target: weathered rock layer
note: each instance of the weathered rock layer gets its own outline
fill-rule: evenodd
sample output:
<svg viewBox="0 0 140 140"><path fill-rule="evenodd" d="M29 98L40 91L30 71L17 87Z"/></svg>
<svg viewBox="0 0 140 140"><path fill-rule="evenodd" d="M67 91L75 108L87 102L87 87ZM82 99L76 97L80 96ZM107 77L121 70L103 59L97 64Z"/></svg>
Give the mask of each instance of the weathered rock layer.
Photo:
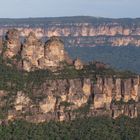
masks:
<svg viewBox="0 0 140 140"><path fill-rule="evenodd" d="M75 79L53 80L48 80L43 83L38 89L34 88L33 91L34 99L24 92L18 91L14 99L14 103L12 108L8 110L7 119L10 120L22 118L28 121L37 123L47 121L53 120L58 121L67 121L72 120L78 117L90 116L105 115L115 118L121 115L126 115L132 118L137 117L140 112L139 108L140 104L139 102L140 96L140 89L139 78L123 79L114 79L111 77L105 78L99 76L95 85L91 79L87 78L81 79ZM5 96L1 90L1 97L0 95L1 100ZM43 98L40 100L34 100L39 96ZM2 101L5 102L5 100Z"/></svg>
<svg viewBox="0 0 140 140"><path fill-rule="evenodd" d="M66 44L72 47L75 46L85 47L104 46L108 45L111 46L140 46L140 19L112 19L104 18L84 17L69 17L64 18L50 18L39 19L39 23L37 19L27 19L24 21L17 20L16 24L14 20L14 24L9 21L9 24L3 22L3 24L0 24L0 34L1 36L7 32L7 29L12 28L16 28L20 31L20 36L24 37L28 35L31 31L35 33L37 37L41 38L48 37L57 36L64 37L65 41Z"/></svg>

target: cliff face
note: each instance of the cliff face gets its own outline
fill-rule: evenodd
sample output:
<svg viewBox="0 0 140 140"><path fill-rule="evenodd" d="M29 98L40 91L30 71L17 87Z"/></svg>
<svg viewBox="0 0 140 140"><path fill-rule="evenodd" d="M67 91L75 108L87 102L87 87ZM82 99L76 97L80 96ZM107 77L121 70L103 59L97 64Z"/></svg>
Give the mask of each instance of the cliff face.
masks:
<svg viewBox="0 0 140 140"><path fill-rule="evenodd" d="M65 29L62 27L48 27L47 29L37 28L18 28L18 29L20 32L20 36L25 37L31 32L34 32L37 37L40 38L47 38L53 36L58 36L63 38L67 47L71 47L76 46L81 47L85 47L104 46L135 46L139 47L140 45L140 29L138 28L134 29L132 28L122 29L125 31L122 31L116 27L107 27L107 30L106 27L95 27L89 26L85 27L80 25L81 26L76 27L72 26L73 27L65 27ZM3 32L7 31L5 30L6 31L1 31ZM126 32L127 30L127 34Z"/></svg>
<svg viewBox="0 0 140 140"><path fill-rule="evenodd" d="M122 80L123 79L115 79L111 77L107 78L108 77L101 77L99 76L95 85L92 80L88 78L80 79L75 79L53 80L47 80L38 88L33 87L33 99L26 93L22 91L18 91L14 98L13 104L12 108L8 110L7 117L8 120L19 119L24 119L28 121L36 123L53 120L58 121L67 121L72 120L78 117L90 116L105 115L115 118L121 115L126 115L132 118L136 117L140 114L139 107L140 87L139 82L139 78L134 78ZM1 107L6 108L6 96L2 90L1 93Z"/></svg>
<svg viewBox="0 0 140 140"><path fill-rule="evenodd" d="M13 24L8 23L10 24L3 23L0 27L0 35L2 35L6 32L8 28L11 28L16 27L19 31L21 36L28 36L28 35L31 31L35 33L35 34L38 38L56 36L64 37L66 45L71 47L73 46L86 47L103 46L107 45L112 46L130 46L128 45L135 46L140 46L140 19L111 19L103 18L83 17L70 17L68 18L64 18L44 19L40 19L40 23L35 20L34 19L31 23L30 19L28 19L24 22L25 21L20 21L20 23L17 19L17 23Z"/></svg>
<svg viewBox="0 0 140 140"><path fill-rule="evenodd" d="M12 29L7 32L5 38L1 44L2 51L0 61L1 66L0 69L1 76L0 77L0 119L6 120L23 119L28 121L37 123L47 121L53 120L57 121L72 120L78 117L105 115L115 118L121 115L126 115L133 118L138 116L140 112L140 106L139 102L140 98L140 83L139 76L134 74L117 72L101 62L97 62L85 65L80 59L72 61L64 49L64 43L59 37L52 37L44 44L37 38L33 32L30 33L23 43L20 42L18 31Z"/></svg>

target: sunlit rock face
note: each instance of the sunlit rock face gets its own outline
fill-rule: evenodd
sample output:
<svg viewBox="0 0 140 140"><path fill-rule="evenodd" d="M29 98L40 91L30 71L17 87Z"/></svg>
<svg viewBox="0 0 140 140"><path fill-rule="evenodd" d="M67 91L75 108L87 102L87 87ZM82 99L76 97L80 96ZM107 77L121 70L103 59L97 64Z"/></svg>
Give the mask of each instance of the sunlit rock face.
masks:
<svg viewBox="0 0 140 140"><path fill-rule="evenodd" d="M10 29L12 30L9 30L6 34L4 42L3 51L3 56L6 58L11 58L17 55L20 50L21 46L19 35L19 34L18 30L14 29Z"/></svg>
<svg viewBox="0 0 140 140"><path fill-rule="evenodd" d="M81 60L77 58L74 62L75 69L79 70L83 69L83 65L84 65L82 61Z"/></svg>
<svg viewBox="0 0 140 140"><path fill-rule="evenodd" d="M45 43L44 50L44 57L43 57L39 60L39 64L41 69L51 68L53 68L51 67L56 68L60 66L60 62L61 62L65 61L65 57L64 44L62 40L60 38L56 37L52 37Z"/></svg>
<svg viewBox="0 0 140 140"><path fill-rule="evenodd" d="M21 42L19 34L19 31L15 29L10 29L6 34L4 40L0 39L0 52L5 60L10 59L12 60L14 65L26 71L33 71L39 69L49 69L53 71L55 71L58 69L62 68L63 66L61 62L65 62L69 64L72 64L72 60L64 49L64 44L62 40L58 37L52 37L44 43L36 37L35 33L34 32L30 32L27 37L26 36L23 43L21 43ZM16 59L18 58L19 60Z"/></svg>
<svg viewBox="0 0 140 140"><path fill-rule="evenodd" d="M51 37L45 44L40 41L32 31L25 40L22 47L21 56L22 54L23 69L27 71L32 71L38 69L45 69L56 70L60 67L60 63L64 61L67 61L69 64L71 61L71 60L67 54L64 49L64 44L62 40L58 37Z"/></svg>
<svg viewBox="0 0 140 140"><path fill-rule="evenodd" d="M140 92L139 87L138 89L139 85L140 87L139 78L120 79L121 78L109 78L103 77L105 78L99 77L97 78L97 82L94 86L94 105L95 109L100 109L111 110L111 114L110 115L114 118L115 118L121 115L126 115L132 117L137 117L138 114L137 110L138 100Z"/></svg>
<svg viewBox="0 0 140 140"><path fill-rule="evenodd" d="M14 106L8 110L8 120L16 119L21 118L30 122L36 123L48 121L52 120L57 121L69 121L74 119L78 117L91 116L106 115L111 117L116 118L122 115L125 115L134 118L138 116L140 112L139 109L139 104L138 100L140 96L140 89L139 78L121 79L115 79L115 80L110 77L97 77L97 83L93 83L90 78L79 79L81 78L71 79L65 79L47 80L38 87L33 87L32 97L27 94L22 92L23 91L18 91L14 99ZM1 91L0 94L1 107L4 107L6 102L7 98L2 99L7 96L6 91ZM36 101L35 99L36 97L42 97ZM120 99L116 97L120 94ZM129 97L129 101L125 100ZM124 94L128 91L127 95ZM128 82L132 80L132 83Z"/></svg>
<svg viewBox="0 0 140 140"><path fill-rule="evenodd" d="M22 49L22 54L21 52L23 63L23 69L27 71L30 71L35 69L39 67L39 63L38 62L40 58L44 57L44 44L40 41L37 39L36 35L32 32L30 32L30 33L23 44Z"/></svg>
<svg viewBox="0 0 140 140"><path fill-rule="evenodd" d="M45 53L44 51L45 55L45 58L48 59L52 60L52 61L56 60L54 61L60 61L58 62L63 61L64 61L65 58L64 53L64 44L62 40L58 37L51 37L45 44Z"/></svg>

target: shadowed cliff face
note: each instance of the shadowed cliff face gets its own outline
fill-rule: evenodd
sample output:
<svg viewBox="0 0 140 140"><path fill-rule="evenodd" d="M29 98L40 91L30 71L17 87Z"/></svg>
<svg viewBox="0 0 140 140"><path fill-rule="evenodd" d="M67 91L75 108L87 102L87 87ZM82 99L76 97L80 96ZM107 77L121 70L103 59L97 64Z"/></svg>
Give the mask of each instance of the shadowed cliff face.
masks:
<svg viewBox="0 0 140 140"><path fill-rule="evenodd" d="M63 41L57 37L51 37L45 44L40 41L32 31L22 44L19 39L18 31L12 29L7 32L5 39L1 42L2 54L0 71L1 75L0 84L0 119L6 120L23 119L36 123L53 120L58 121L68 121L80 117L85 117L102 115L106 115L115 118L121 115L126 115L133 118L138 116L140 112L140 106L139 102L140 96L140 81L138 75L127 73L123 74L112 69L108 66L99 62L92 63L86 65L78 58L73 62L65 51Z"/></svg>

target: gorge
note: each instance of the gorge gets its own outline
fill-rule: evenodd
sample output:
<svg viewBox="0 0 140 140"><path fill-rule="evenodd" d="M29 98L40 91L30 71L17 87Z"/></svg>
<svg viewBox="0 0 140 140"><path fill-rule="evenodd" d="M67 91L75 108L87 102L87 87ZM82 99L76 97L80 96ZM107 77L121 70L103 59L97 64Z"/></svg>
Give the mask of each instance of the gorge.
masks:
<svg viewBox="0 0 140 140"><path fill-rule="evenodd" d="M20 41L20 32L16 29L10 29L1 41L1 57L0 61L1 65L0 70L0 98L1 102L0 107L0 113L1 123L4 122L21 119L35 123L54 121L69 121L78 118L97 116L108 116L114 118L124 115L134 118L138 117L140 112L140 82L139 75L129 72L118 71L105 64L96 61L85 65L80 59L72 60L65 50L63 41L58 37L52 37L45 42L40 41L33 32L30 32L23 42Z"/></svg>

